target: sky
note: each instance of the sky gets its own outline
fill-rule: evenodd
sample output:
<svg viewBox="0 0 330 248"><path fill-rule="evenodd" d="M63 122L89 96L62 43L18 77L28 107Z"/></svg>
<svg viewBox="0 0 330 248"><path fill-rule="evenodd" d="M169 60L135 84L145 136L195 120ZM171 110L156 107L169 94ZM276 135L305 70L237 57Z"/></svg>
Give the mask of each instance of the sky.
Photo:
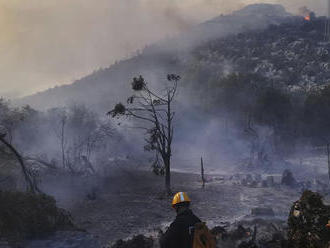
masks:
<svg viewBox="0 0 330 248"><path fill-rule="evenodd" d="M70 83L102 67L106 67L118 60L132 56L136 50L161 39L182 32L192 26L222 14L227 14L248 4L261 2L282 4L290 13L297 13L300 6L306 6L321 15L325 15L326 1L316 0L265 0L261 1L253 0L120 0L0 0L0 96L11 98L31 94L58 85Z"/></svg>

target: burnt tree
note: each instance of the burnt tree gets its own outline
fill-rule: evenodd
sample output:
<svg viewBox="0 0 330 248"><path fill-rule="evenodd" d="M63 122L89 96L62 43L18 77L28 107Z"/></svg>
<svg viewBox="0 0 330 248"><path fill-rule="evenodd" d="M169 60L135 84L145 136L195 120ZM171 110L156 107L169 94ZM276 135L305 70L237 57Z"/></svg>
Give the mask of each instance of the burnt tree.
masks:
<svg viewBox="0 0 330 248"><path fill-rule="evenodd" d="M204 166L203 159L201 156L201 172L202 186L203 190L205 187L205 183L206 179L205 181L204 170Z"/></svg>
<svg viewBox="0 0 330 248"><path fill-rule="evenodd" d="M147 136L146 140L147 144L145 147L148 150L153 150L161 156L164 165L165 175L165 186L167 193L171 193L171 177L170 173L171 167L172 143L174 131L173 120L175 113L172 108L172 106L177 90L177 86L180 76L173 74L169 74L167 77L168 84L161 95L150 88L144 78L141 76L133 78L132 89L137 93L128 98L127 102L127 106L121 103L116 104L113 110L109 111L107 114L114 118L121 116L131 117L132 118L141 121L146 124L148 124L138 128L145 129Z"/></svg>
<svg viewBox="0 0 330 248"><path fill-rule="evenodd" d="M41 192L38 187L37 184L33 178L33 177L30 172L26 167L22 157L19 153L14 147L13 145L8 142L5 138L6 134L2 133L0 133L0 142L6 147L14 154L18 161L21 167L23 175L27 185L30 192L35 193L41 193Z"/></svg>

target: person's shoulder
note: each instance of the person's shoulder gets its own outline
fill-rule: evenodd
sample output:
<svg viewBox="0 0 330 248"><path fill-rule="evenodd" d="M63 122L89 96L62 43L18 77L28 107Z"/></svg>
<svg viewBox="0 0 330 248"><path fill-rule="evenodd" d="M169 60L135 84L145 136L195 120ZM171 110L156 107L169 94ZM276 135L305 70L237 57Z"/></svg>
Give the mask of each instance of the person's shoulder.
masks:
<svg viewBox="0 0 330 248"><path fill-rule="evenodd" d="M188 223L195 222L200 222L200 219L190 210L189 210L185 212L184 213L179 215L176 217L176 221L180 223L185 223L190 222Z"/></svg>
<svg viewBox="0 0 330 248"><path fill-rule="evenodd" d="M194 211L190 211L190 218L192 219L197 223L198 222L202 222L199 217L196 216L193 212Z"/></svg>
<svg viewBox="0 0 330 248"><path fill-rule="evenodd" d="M202 222L200 218L195 215L193 215L196 222Z"/></svg>

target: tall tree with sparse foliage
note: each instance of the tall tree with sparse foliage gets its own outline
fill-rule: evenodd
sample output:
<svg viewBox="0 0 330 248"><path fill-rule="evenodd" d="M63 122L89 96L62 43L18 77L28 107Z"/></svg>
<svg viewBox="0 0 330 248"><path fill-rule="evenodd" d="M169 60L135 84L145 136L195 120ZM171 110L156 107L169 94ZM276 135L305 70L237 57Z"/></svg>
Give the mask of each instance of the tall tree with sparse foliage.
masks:
<svg viewBox="0 0 330 248"><path fill-rule="evenodd" d="M147 136L146 140L147 143L146 148L148 150L153 150L160 154L164 165L165 173L165 187L167 192L171 194L171 176L170 174L171 166L172 144L174 132L173 121L175 113L172 107L173 102L176 95L178 82L180 80L180 76L173 74L169 74L167 77L168 84L162 92L165 93L159 93L151 89L145 79L141 76L133 78L132 88L136 93L127 99L127 106L121 103L116 104L113 109L107 113L113 118L126 116L141 121L146 124L139 128L145 129Z"/></svg>

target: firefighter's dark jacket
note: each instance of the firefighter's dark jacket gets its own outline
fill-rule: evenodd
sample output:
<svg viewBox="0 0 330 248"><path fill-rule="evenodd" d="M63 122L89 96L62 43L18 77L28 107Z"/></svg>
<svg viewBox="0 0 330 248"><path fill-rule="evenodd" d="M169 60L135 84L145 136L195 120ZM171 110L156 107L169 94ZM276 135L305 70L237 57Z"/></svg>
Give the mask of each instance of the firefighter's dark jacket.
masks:
<svg viewBox="0 0 330 248"><path fill-rule="evenodd" d="M194 215L190 209L187 209L182 212L178 214L176 218L165 233L160 240L160 244L161 248L192 248L193 237L194 231L194 224L201 222L199 218Z"/></svg>

